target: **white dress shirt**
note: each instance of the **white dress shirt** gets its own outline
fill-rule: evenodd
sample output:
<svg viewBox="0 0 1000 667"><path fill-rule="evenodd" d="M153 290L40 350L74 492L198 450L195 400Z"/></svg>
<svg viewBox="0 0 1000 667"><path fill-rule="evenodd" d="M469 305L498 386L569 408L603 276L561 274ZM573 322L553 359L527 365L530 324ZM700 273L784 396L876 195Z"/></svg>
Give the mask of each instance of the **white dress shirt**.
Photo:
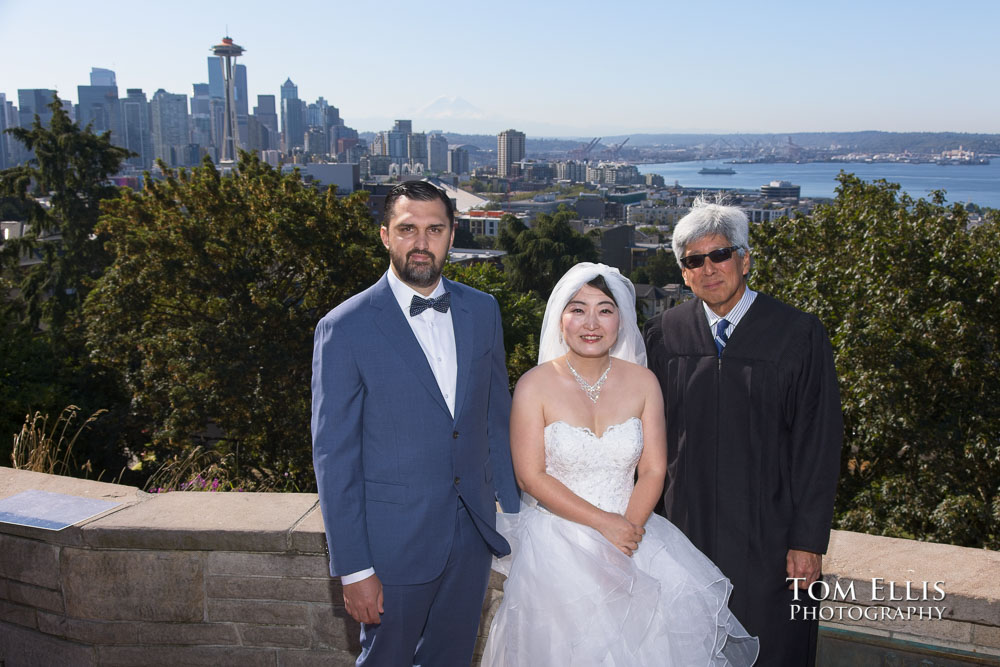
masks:
<svg viewBox="0 0 1000 667"><path fill-rule="evenodd" d="M751 305L756 297L758 293L748 288L746 288L741 298L725 317L729 324L725 331L727 338L732 335L732 333ZM715 329L716 325L723 317L718 315L703 301L703 306L713 338L716 334Z"/></svg>
<svg viewBox="0 0 1000 667"><path fill-rule="evenodd" d="M410 304L414 295L424 298L437 298L446 292L440 278L434 290L429 297L425 297L401 281L391 268L387 272L388 281L394 296L418 342L425 355L450 412L454 417L457 380L457 353L451 309L444 314L429 307L418 315L411 317L409 313ZM341 575L342 585L350 584L367 578L375 574L373 567L362 571Z"/></svg>

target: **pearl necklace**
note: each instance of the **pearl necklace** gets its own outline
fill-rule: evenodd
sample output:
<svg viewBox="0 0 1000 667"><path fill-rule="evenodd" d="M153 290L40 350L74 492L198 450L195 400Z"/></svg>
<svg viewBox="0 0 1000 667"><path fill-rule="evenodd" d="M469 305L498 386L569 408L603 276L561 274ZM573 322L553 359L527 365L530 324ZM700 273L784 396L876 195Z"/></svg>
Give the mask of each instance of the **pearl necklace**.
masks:
<svg viewBox="0 0 1000 667"><path fill-rule="evenodd" d="M567 355L566 360L567 366L573 376L576 380L583 391L585 392L592 403L596 404L611 368L611 361L610 356L608 366L596 383L592 385L587 382L575 369L570 362Z"/></svg>

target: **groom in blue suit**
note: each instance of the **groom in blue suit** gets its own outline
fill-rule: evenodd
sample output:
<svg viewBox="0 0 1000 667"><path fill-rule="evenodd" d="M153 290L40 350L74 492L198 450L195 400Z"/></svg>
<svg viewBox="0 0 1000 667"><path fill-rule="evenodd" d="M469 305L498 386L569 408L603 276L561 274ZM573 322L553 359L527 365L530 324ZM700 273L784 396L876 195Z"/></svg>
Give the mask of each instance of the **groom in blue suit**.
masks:
<svg viewBox="0 0 1000 667"><path fill-rule="evenodd" d="M467 667L471 661L493 554L506 555L511 547L495 529L496 500L509 513L518 511L519 495L513 473L508 440L510 400L498 303L493 297L440 276L455 233L452 201L439 189L420 180L398 184L386 198L381 238L390 255L390 269L374 286L340 304L320 321L315 332L312 390L312 429L314 465L329 551L331 575L341 576L346 611L362 624L360 665L396 667L410 665Z"/></svg>

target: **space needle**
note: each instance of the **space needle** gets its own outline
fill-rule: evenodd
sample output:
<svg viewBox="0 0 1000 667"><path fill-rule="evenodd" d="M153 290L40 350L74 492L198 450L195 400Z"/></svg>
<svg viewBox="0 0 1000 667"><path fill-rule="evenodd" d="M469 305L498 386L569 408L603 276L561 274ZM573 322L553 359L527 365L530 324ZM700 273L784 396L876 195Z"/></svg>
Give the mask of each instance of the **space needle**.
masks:
<svg viewBox="0 0 1000 667"><path fill-rule="evenodd" d="M220 164L232 165L237 160L237 147L239 146L237 116L235 101L234 61L245 51L242 47L234 43L230 37L225 36L220 44L213 46L210 50L222 60L225 92L225 112L223 124L223 140L221 149Z"/></svg>

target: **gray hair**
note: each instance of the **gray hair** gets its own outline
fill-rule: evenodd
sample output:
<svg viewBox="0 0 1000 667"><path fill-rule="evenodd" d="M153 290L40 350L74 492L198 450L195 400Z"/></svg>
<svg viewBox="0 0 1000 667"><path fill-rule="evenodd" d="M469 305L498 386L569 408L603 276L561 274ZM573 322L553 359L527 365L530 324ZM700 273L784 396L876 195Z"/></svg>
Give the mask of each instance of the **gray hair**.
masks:
<svg viewBox="0 0 1000 667"><path fill-rule="evenodd" d="M739 247L738 254L741 258L750 250L749 239L748 219L744 211L736 207L708 201L699 196L693 203L692 210L677 223L673 233L672 248L679 265L688 245L706 236L719 235L724 236L730 245Z"/></svg>

